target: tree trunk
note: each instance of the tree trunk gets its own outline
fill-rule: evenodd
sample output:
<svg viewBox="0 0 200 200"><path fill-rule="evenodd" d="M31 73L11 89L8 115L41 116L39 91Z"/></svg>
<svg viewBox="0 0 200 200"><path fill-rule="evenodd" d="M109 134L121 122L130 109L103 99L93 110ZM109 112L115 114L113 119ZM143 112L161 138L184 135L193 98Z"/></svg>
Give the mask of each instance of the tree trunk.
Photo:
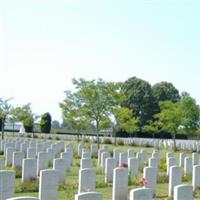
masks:
<svg viewBox="0 0 200 200"><path fill-rule="evenodd" d="M98 150L100 148L99 139L99 122L100 121L96 120L96 132L97 138L97 142Z"/></svg>
<svg viewBox="0 0 200 200"><path fill-rule="evenodd" d="M174 149L175 152L177 150L176 143L176 133L174 133L173 136Z"/></svg>
<svg viewBox="0 0 200 200"><path fill-rule="evenodd" d="M2 136L1 137L3 141L4 139L4 126L5 118L3 116L2 121Z"/></svg>

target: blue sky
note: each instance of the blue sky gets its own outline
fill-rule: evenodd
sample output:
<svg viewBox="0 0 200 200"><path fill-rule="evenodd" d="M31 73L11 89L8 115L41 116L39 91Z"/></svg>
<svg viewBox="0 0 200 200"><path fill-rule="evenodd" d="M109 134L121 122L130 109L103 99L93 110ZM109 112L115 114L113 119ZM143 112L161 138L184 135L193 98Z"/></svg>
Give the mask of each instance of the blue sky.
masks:
<svg viewBox="0 0 200 200"><path fill-rule="evenodd" d="M1 73L0 82L0 96L5 98L14 97L12 101L13 105L21 105L31 102L33 111L39 114L49 111L54 119L61 119L61 113L58 105L64 98L64 91L72 88L71 79L82 77L88 79L102 78L107 81L123 81L134 75L148 81L152 84L162 81L172 82L180 91L187 91L200 103L199 85L200 63L199 57L200 43L200 1L183 1L179 0L169 1L162 0L158 1L110 0L76 1L54 0L0 0L0 69Z"/></svg>

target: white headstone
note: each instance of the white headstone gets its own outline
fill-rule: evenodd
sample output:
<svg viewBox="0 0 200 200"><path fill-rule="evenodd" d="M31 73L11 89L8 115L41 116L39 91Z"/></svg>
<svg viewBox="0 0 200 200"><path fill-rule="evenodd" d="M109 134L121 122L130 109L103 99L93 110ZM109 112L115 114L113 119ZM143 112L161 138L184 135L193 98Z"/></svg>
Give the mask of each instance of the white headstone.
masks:
<svg viewBox="0 0 200 200"><path fill-rule="evenodd" d="M197 165L193 166L192 180L193 190L195 190L195 189L200 187L200 165Z"/></svg>
<svg viewBox="0 0 200 200"><path fill-rule="evenodd" d="M0 170L0 200L7 200L5 199L10 198L14 196L15 188L15 173L12 171L4 170Z"/></svg>
<svg viewBox="0 0 200 200"><path fill-rule="evenodd" d="M15 168L15 167L18 168L22 168L22 162L25 156L25 153L23 152L13 152L13 154L12 167Z"/></svg>
<svg viewBox="0 0 200 200"><path fill-rule="evenodd" d="M94 169L90 169L89 167L89 169L85 168L86 169L80 169L79 172L79 180L78 193L84 192L87 191L93 191L94 193L96 186L96 174Z"/></svg>
<svg viewBox="0 0 200 200"><path fill-rule="evenodd" d="M181 182L182 176L181 167L177 166L172 166L171 168L170 166L169 181L169 194L168 192L169 197L172 197L173 196L174 188L175 186L180 184Z"/></svg>
<svg viewBox="0 0 200 200"><path fill-rule="evenodd" d="M37 177L37 160L35 159L23 159L22 174L22 182L31 180L32 179L36 179Z"/></svg>
<svg viewBox="0 0 200 200"><path fill-rule="evenodd" d="M92 159L90 158L84 158L80 160L80 167L81 169L88 168L92 168Z"/></svg>
<svg viewBox="0 0 200 200"><path fill-rule="evenodd" d="M65 164L65 160L60 158L56 159L54 159L53 162L53 169L57 171L59 176L59 184L63 184L65 181L65 171L66 169Z"/></svg>
<svg viewBox="0 0 200 200"><path fill-rule="evenodd" d="M149 167L145 167L143 171L143 176L147 182L148 183L144 186L151 189L152 189L152 190L155 194L157 179L157 168Z"/></svg>
<svg viewBox="0 0 200 200"><path fill-rule="evenodd" d="M40 200L38 198L34 197L25 196L23 197L17 197L6 199L9 200Z"/></svg>
<svg viewBox="0 0 200 200"><path fill-rule="evenodd" d="M27 150L27 158L36 158L36 148L29 147Z"/></svg>
<svg viewBox="0 0 200 200"><path fill-rule="evenodd" d="M178 185L174 187L174 200L193 200L193 194L192 185L188 185L182 184L183 185Z"/></svg>
<svg viewBox="0 0 200 200"><path fill-rule="evenodd" d="M128 158L128 167L129 173L131 177L136 177L136 176L138 173L139 165L138 158Z"/></svg>
<svg viewBox="0 0 200 200"><path fill-rule="evenodd" d="M76 194L75 196L75 200L102 200L102 194L97 192L82 192L84 193Z"/></svg>
<svg viewBox="0 0 200 200"><path fill-rule="evenodd" d="M42 200L57 200L58 186L58 182L59 176L56 170L48 169L44 170L41 170L40 172L39 189L39 199Z"/></svg>
<svg viewBox="0 0 200 200"><path fill-rule="evenodd" d="M134 189L130 191L130 200L153 200L152 190L148 188L136 188L138 189Z"/></svg>
<svg viewBox="0 0 200 200"><path fill-rule="evenodd" d="M38 160L37 165L37 172L39 175L40 170L47 169L48 168L48 164L49 158L48 153L44 152L40 152L38 153L38 157L37 162Z"/></svg>
<svg viewBox="0 0 200 200"><path fill-rule="evenodd" d="M192 162L192 158L188 157L185 157L184 162L184 171L185 175L193 174L192 173L192 169L193 167Z"/></svg>
<svg viewBox="0 0 200 200"><path fill-rule="evenodd" d="M0 170L3 170L5 165L5 160L4 159L0 159Z"/></svg>
<svg viewBox="0 0 200 200"><path fill-rule="evenodd" d="M106 159L105 170L105 183L113 182L113 169L117 167L117 161L113 158L108 158Z"/></svg>
<svg viewBox="0 0 200 200"><path fill-rule="evenodd" d="M114 170L113 183L112 200L127 200L128 194L128 169L124 168L115 168Z"/></svg>

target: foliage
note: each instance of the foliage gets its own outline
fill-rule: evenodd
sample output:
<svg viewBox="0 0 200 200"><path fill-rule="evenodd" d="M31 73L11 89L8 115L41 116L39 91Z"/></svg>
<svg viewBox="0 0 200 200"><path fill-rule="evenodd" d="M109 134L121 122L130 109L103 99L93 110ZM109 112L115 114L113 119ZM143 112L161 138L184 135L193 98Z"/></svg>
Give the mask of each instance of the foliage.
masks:
<svg viewBox="0 0 200 200"><path fill-rule="evenodd" d="M113 84L105 82L100 79L96 81L95 80L89 81L84 80L86 79L78 79L80 80L73 79L73 83L76 89L77 90L73 93L69 91L66 91L66 98L63 103L60 104L63 114L70 123L74 124L80 130L83 126L87 126L90 123L94 124L96 130L97 136L97 141L99 146L99 132L101 128L107 128L104 126L108 126L109 122L109 111L112 104L112 97L110 93L113 88Z"/></svg>
<svg viewBox="0 0 200 200"><path fill-rule="evenodd" d="M4 139L4 125L7 118L10 114L11 109L12 107L10 103L9 105L9 101L13 99L12 98L6 99L5 100L1 98L0 99L0 122L2 133L2 139Z"/></svg>
<svg viewBox="0 0 200 200"><path fill-rule="evenodd" d="M51 116L48 112L44 114L43 114L41 118L40 124L40 128L42 133L50 133L51 129Z"/></svg>
<svg viewBox="0 0 200 200"><path fill-rule="evenodd" d="M27 104L20 107L21 106L19 106L15 108L14 107L11 111L11 115L14 116L15 116L16 121L22 121L26 132L32 132L33 130L34 123L34 119L38 117L37 116L33 114L31 109L30 104Z"/></svg>
<svg viewBox="0 0 200 200"><path fill-rule="evenodd" d="M152 91L154 103L154 108L153 106L154 112L154 114L159 112L160 111L159 106L159 102L162 101L170 101L174 103L179 101L180 99L180 97L178 89L175 88L173 84L165 81L163 81L161 82L156 84L152 86Z"/></svg>
<svg viewBox="0 0 200 200"><path fill-rule="evenodd" d="M51 124L51 128L55 130L55 129L59 129L61 127L59 121L55 120L53 120Z"/></svg>
<svg viewBox="0 0 200 200"><path fill-rule="evenodd" d="M152 108L153 102L153 98L151 89L151 85L147 82L143 80L136 77L132 77L125 81L122 87L122 92L125 96L126 97L122 105L132 110L132 114L135 118L139 119L139 126L140 128L145 125L149 123L147 122L152 119L153 113Z"/></svg>

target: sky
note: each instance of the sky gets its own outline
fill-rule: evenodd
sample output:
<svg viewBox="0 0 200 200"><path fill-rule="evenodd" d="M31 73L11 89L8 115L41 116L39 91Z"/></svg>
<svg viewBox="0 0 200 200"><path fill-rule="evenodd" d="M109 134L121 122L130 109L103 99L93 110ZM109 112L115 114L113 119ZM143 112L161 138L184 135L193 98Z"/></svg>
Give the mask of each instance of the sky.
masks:
<svg viewBox="0 0 200 200"><path fill-rule="evenodd" d="M73 90L72 78L84 78L88 80L101 78L107 81L124 81L133 76L146 80L152 85L162 81L171 82L180 92L187 91L200 105L200 94L199 90L200 82L200 0L163 0L157 1L149 0L73 0L0 0L0 98L6 99L12 97L11 105L19 106L30 103L34 113L41 114L49 111L53 119L61 121L61 111L58 104L64 100L64 90Z"/></svg>

